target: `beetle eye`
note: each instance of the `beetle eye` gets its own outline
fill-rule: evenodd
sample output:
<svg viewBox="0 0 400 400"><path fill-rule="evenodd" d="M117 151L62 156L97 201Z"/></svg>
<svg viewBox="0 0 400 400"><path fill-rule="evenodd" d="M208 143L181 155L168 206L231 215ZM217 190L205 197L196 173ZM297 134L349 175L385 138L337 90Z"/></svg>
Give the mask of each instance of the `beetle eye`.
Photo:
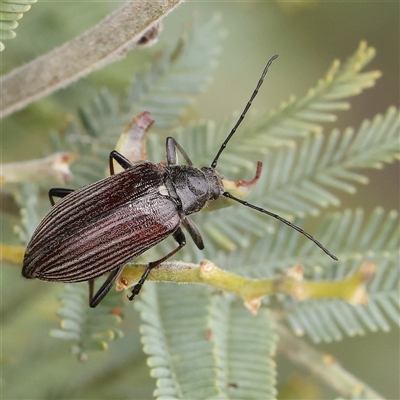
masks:
<svg viewBox="0 0 400 400"><path fill-rule="evenodd" d="M214 200L221 196L221 191L219 187L213 187L212 190L212 199L214 199Z"/></svg>

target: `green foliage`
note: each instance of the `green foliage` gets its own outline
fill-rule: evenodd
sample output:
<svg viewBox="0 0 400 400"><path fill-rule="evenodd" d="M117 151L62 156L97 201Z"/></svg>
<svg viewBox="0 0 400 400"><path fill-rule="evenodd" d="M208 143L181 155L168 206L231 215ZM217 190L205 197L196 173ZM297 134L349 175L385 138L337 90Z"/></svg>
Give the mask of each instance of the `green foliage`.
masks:
<svg viewBox="0 0 400 400"><path fill-rule="evenodd" d="M157 388L154 394L160 398L188 398L192 399L219 398L274 398L276 394L275 364L272 360L275 350L277 337L274 331L272 322L267 310L263 310L255 317L231 296L218 293L211 294L208 288L202 287L181 286L179 291L171 290L171 285L167 284L158 285L157 290L154 285L149 284L139 302L135 303L144 323L141 328L144 351L149 355L148 362L153 377L157 378Z"/></svg>
<svg viewBox="0 0 400 400"><path fill-rule="evenodd" d="M207 23L200 25L198 19L194 19L190 27L182 33L175 48L168 52L164 52L151 67L148 71L138 74L130 89L124 105L124 110L129 116L136 115L145 110L149 111L155 121L155 127L168 129L175 128L178 118L183 116L188 107L194 104L194 96L205 89L210 80L209 72L216 66L216 59L220 52L220 44L222 36L219 17L215 16Z"/></svg>
<svg viewBox="0 0 400 400"><path fill-rule="evenodd" d="M254 156L263 155L264 171L252 194L258 205L284 214L289 218L298 217L300 225L305 217L319 214L322 208L340 205L340 192L355 193L358 183L368 183L358 168L379 168L398 157L399 112L393 107L370 121L364 121L359 129L334 130L324 137L321 124L336 121L336 112L349 108L348 98L374 85L378 72L361 72L374 56L374 50L362 43L354 55L343 65L336 61L323 79L301 99L291 98L277 110L257 117L249 116L220 160L220 169L236 180L254 172ZM200 260L206 257L221 267L251 277L262 277L285 273L291 266L302 263L307 280L338 279L348 276L365 261L377 264L377 275L368 288L369 303L365 306L356 306L337 300L317 300L298 302L283 296L269 300L297 335L307 334L315 342L340 340L345 336L390 329L391 323L399 322L398 293L399 272L397 262L399 241L396 214L376 209L364 224L364 213L360 210L335 213L322 222L315 236L340 258L336 264L311 243L303 241L299 234L245 207L238 206L234 209L203 213L195 218L206 244L205 252L200 254L191 243L177 256L182 259ZM255 399L276 397L276 371L274 357L279 338L275 330L276 314L271 313L266 300L257 316L253 316L232 296L215 292L204 286L178 286L147 282L136 305L142 317L141 332L144 352L148 355L148 365L158 384L154 394L159 398L241 398ZM149 69L138 76L124 101L104 89L87 108L79 110L79 121L68 128L64 135L53 132L53 142L57 150L72 151L82 156L74 167L76 187L105 176L108 156L125 124L138 112L148 109L156 122L154 133L149 136L148 158L157 162L165 158L164 133L171 129L193 103L194 96L204 88L219 51L220 27L215 19L207 25L193 25L191 32L183 35L175 48L160 55ZM120 294L111 294L94 310L88 309L86 284L67 285L61 297L64 306L58 311L62 320L61 329L52 330L52 336L73 341L73 352L83 360L92 349L106 349L108 341L123 335L118 327L120 317L110 312L120 304ZM236 117L217 127L213 122L192 123L173 135L197 165L211 162ZM38 195L31 191L24 207L22 241L26 242L36 224L35 205ZM148 260L170 251L169 241L154 248L144 257Z"/></svg>
<svg viewBox="0 0 400 400"><path fill-rule="evenodd" d="M209 313L209 335L214 344L214 351L216 358L216 366L218 370L218 384L223 394L222 398L240 399L245 398L276 398L276 366L273 358L275 354L277 337L274 328L272 319L267 309L262 309L257 316L252 316L244 306L232 296L223 294L213 294Z"/></svg>
<svg viewBox="0 0 400 400"><path fill-rule="evenodd" d="M137 303L144 324L141 327L142 339L145 352L149 355L148 364L152 370L151 375L157 379L157 387L155 395L161 398L181 398L202 399L216 396L219 392L216 381L217 375L212 342L206 339L208 308L210 301L209 293L201 287L193 288L187 286L182 288L183 292L179 293L170 290L170 285L163 285L157 289L151 284L146 291L141 301ZM181 307L183 298L185 301L185 308Z"/></svg>
<svg viewBox="0 0 400 400"><path fill-rule="evenodd" d="M13 39L17 34L13 31L19 26L17 21L23 17L23 13L29 11L32 3L33 5L38 0L2 0L0 4L0 37L2 40ZM3 43L0 40L0 51L3 51L5 47Z"/></svg>
<svg viewBox="0 0 400 400"><path fill-rule="evenodd" d="M376 80L382 74L378 71L361 72L375 55L375 50L367 46L366 42L362 42L356 52L342 66L339 60L335 60L332 66L323 78L301 98L297 99L293 96L287 101L282 103L278 110L273 110L253 123L248 123L247 135L237 139L240 143L240 153L247 151L258 153L275 146L283 144L290 138L306 137L313 132L321 132L321 123L337 121L337 111L348 110L351 105L343 99L360 94L364 90L375 85Z"/></svg>
<svg viewBox="0 0 400 400"><path fill-rule="evenodd" d="M195 95L201 92L209 81L210 70L216 66L216 58L219 52L222 35L219 23L219 18L214 17L206 24L200 26L195 19L189 30L183 32L174 49L165 51L155 59L150 68L136 77L125 100L121 100L106 89L102 90L89 106L79 110L79 124L72 124L62 136L56 132L52 132L52 138L55 149L62 149L84 155L74 168L75 174L75 182L79 187L105 176L104 160L108 159L109 149L114 147L125 125L136 115L145 110L151 112L151 118L155 120L154 128L170 129L177 124L178 118L182 117L188 106L193 104ZM214 39L209 42L210 36Z"/></svg>
<svg viewBox="0 0 400 400"><path fill-rule="evenodd" d="M21 221L21 225L14 226L14 231L18 236L21 242L26 245L29 241L33 234L40 221L40 216L38 210L38 198L39 196L38 189L35 185L31 184L24 184L20 191L15 192L15 199L20 207Z"/></svg>
<svg viewBox="0 0 400 400"><path fill-rule="evenodd" d="M113 293L94 310L88 309L88 286L86 282L77 284L67 284L64 292L60 297L64 306L58 310L58 315L61 319L61 329L54 329L50 332L51 336L70 341L75 343L72 348L72 353L76 355L81 362L87 360L87 353L96 350L107 350L109 341L123 337L123 332L117 328L121 321L119 313L122 304L121 297Z"/></svg>

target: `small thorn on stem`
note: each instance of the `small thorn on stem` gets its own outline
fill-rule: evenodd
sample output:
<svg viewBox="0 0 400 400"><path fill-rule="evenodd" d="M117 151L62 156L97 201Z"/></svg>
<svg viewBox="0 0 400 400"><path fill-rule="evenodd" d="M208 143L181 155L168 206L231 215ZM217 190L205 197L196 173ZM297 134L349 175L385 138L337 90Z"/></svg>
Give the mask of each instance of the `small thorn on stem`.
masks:
<svg viewBox="0 0 400 400"><path fill-rule="evenodd" d="M262 171L262 162L258 161L257 163L257 167L255 177L250 181L240 180L237 182L235 184L236 187L251 187L255 185L259 179L261 175Z"/></svg>

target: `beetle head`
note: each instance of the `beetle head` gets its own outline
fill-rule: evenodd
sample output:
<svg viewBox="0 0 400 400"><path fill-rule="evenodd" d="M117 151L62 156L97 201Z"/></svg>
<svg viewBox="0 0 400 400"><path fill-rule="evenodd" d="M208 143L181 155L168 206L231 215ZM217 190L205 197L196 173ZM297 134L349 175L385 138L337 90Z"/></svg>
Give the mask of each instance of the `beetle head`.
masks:
<svg viewBox="0 0 400 400"><path fill-rule="evenodd" d="M184 165L177 166L172 166L168 167L170 177L175 191L182 205L182 210L185 215L189 215L197 212L204 208L208 201L214 200L223 194L224 190L221 178L217 172L213 168L207 167L200 169L192 166Z"/></svg>

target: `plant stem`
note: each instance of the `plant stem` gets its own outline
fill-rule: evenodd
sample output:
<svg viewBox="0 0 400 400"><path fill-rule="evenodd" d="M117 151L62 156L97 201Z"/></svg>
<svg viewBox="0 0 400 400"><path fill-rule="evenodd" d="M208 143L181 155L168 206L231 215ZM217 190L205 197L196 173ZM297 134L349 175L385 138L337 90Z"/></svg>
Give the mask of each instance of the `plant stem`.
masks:
<svg viewBox="0 0 400 400"><path fill-rule="evenodd" d="M264 279L250 279L239 276L219 268L209 261L205 260L199 265L177 261L165 262L158 267L153 269L149 275L148 280L182 283L197 283L206 284L218 289L224 290L234 294L243 299L246 306L250 309L252 313L256 314L260 305L260 299L265 296L280 294L290 295L300 301L309 299L322 298L338 298L358 304L363 304L368 300L364 284L373 278L375 271L374 265L369 263L363 264L350 277L335 281L308 281L302 279L302 266L296 266L289 269L287 275ZM127 264L117 282L117 290L127 289L135 284L140 278L148 264Z"/></svg>
<svg viewBox="0 0 400 400"><path fill-rule="evenodd" d="M72 82L112 62L123 58L130 49L134 47L147 31L183 0L135 0L125 4L83 34L42 56L12 71L1 79L0 117L8 115L49 94L68 85Z"/></svg>
<svg viewBox="0 0 400 400"><path fill-rule="evenodd" d="M72 173L69 168L69 165L77 159L79 156L71 153L54 153L44 158L20 162L0 164L0 185L4 183L29 182L50 182L54 181L60 184L69 184L72 178Z"/></svg>
<svg viewBox="0 0 400 400"><path fill-rule="evenodd" d="M347 398L354 394L362 394L365 398L373 400L383 399L383 397L342 367L331 355L319 352L310 346L303 340L295 336L287 327L276 321L276 329L279 336L278 349L292 361L306 368L321 379L324 383L335 390L343 396Z"/></svg>
<svg viewBox="0 0 400 400"><path fill-rule="evenodd" d="M340 280L330 281L308 281L303 279L301 266L290 267L286 274L267 279L251 279L237 275L219 268L210 261L205 260L198 265L179 261L164 262L152 270L147 279L151 281L182 283L196 283L205 284L234 294L243 299L245 304L255 315L261 303L260 299L265 296L284 294L291 296L299 301L321 298L337 298L357 304L365 304L367 300L366 283L372 280L375 274L375 263L364 263L349 277ZM139 264L127 263L116 283L117 290L125 290L137 283L149 264ZM20 246L15 246L0 244L0 260L21 266L23 260L24 248Z"/></svg>

